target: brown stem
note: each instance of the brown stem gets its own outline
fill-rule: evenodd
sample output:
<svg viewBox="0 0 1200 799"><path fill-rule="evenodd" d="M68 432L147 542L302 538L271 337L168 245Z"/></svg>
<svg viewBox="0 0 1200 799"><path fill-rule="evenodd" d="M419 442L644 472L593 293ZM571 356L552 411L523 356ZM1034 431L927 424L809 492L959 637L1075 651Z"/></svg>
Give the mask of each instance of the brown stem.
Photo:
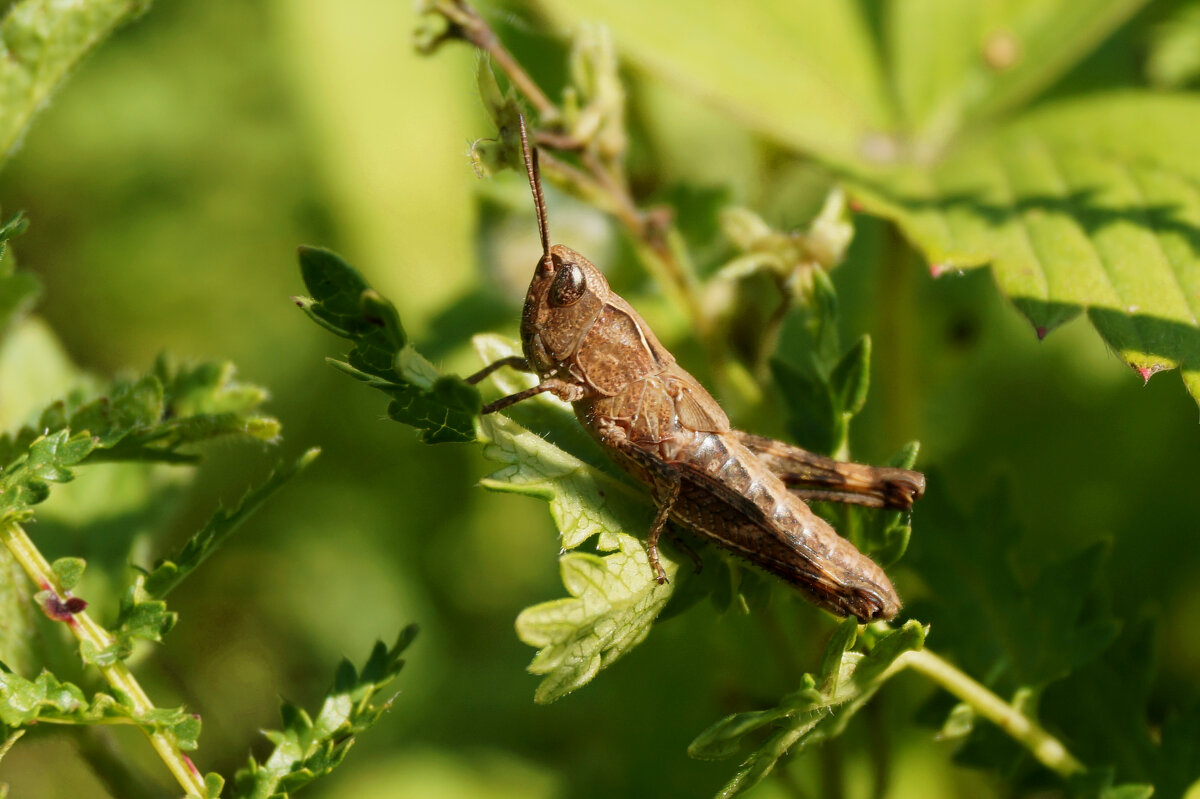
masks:
<svg viewBox="0 0 1200 799"><path fill-rule="evenodd" d="M489 54L523 95L527 97L543 118L555 118L558 114L558 109L503 45L490 27L472 6L462 0L439 0L432 10L446 18L451 27L439 39L460 38L470 43L478 49Z"/></svg>
<svg viewBox="0 0 1200 799"><path fill-rule="evenodd" d="M562 132L538 130L533 133L535 141L547 147L580 153L583 170L542 154L542 161L548 172L564 179L580 194L591 199L618 218L640 245L638 250L646 260L652 275L666 286L681 304L703 339L710 344L712 326L700 298L696 282L686 258L681 258L672 245L675 237L669 226L664 230L660 224L649 224L647 215L638 208L621 173L588 151L586 143ZM464 0L438 0L432 8L449 22L449 29L431 44L429 51L444 39L457 38L467 41L490 56L514 85L538 111L542 121L562 119L562 113L503 45L485 20Z"/></svg>

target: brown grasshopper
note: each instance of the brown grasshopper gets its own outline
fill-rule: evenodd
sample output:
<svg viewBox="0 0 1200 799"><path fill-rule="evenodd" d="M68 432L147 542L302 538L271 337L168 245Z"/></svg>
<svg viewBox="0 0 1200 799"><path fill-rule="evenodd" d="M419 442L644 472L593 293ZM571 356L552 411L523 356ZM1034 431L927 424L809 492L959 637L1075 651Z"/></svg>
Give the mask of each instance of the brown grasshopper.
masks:
<svg viewBox="0 0 1200 799"><path fill-rule="evenodd" d="M521 333L524 356L497 360L466 380L475 384L504 365L539 375L539 385L497 400L483 407L485 415L546 391L572 403L577 419L621 467L650 488L658 509L645 542L649 560L660 585L667 578L658 556L658 541L668 519L724 547L800 589L814 604L842 616L852 615L863 621L894 618L902 605L886 573L812 511L803 499L830 500L906 511L924 491L924 476L914 471L841 462L784 443L735 430L716 400L678 364L635 310L611 289L603 275L588 259L563 245L550 245L536 149L530 147L523 118L519 125L523 156L536 207L542 251L523 307Z"/></svg>

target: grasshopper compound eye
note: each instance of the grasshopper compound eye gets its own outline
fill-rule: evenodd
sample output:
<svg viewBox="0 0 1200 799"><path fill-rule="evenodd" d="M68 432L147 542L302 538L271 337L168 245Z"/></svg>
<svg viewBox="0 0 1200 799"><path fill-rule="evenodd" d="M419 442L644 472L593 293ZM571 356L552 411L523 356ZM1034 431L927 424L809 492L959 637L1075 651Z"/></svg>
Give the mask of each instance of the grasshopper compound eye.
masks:
<svg viewBox="0 0 1200 799"><path fill-rule="evenodd" d="M586 290L586 279L583 271L576 263L566 262L558 271L554 278L548 297L549 304L553 307L563 307L571 305L580 300Z"/></svg>

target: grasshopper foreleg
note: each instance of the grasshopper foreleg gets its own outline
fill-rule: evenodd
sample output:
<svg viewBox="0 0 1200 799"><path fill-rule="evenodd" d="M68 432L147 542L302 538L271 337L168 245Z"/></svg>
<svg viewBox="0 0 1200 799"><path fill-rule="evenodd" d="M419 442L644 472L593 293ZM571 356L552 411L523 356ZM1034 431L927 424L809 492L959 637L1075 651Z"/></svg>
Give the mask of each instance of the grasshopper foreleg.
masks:
<svg viewBox="0 0 1200 799"><path fill-rule="evenodd" d="M565 401L572 402L581 398L585 390L582 386L556 378L550 378L530 388L501 398L483 406L480 413L487 414L497 411L529 398L548 391Z"/></svg>
<svg viewBox="0 0 1200 799"><path fill-rule="evenodd" d="M475 384L481 381L497 370L505 366L509 366L519 371L528 372L533 371L527 359L522 356L510 356L498 360L486 366L477 372L466 378L464 381L470 384Z"/></svg>
<svg viewBox="0 0 1200 799"><path fill-rule="evenodd" d="M487 414L500 410L518 402L548 391L565 401L572 402L581 398L585 392L583 386L556 378L549 378L531 388L501 398L483 406L480 413ZM521 356L510 356L495 361L465 379L468 384L476 384L500 368L507 366L526 373L534 371L527 359Z"/></svg>

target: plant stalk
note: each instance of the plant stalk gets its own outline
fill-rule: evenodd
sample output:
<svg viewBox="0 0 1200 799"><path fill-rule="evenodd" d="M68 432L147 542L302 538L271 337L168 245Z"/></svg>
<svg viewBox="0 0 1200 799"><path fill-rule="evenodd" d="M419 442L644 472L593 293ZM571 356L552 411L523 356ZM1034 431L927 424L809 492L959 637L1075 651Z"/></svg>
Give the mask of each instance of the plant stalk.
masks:
<svg viewBox="0 0 1200 799"><path fill-rule="evenodd" d="M980 715L989 720L1031 752L1039 762L1062 777L1066 778L1085 771L1085 766L1069 752L1063 744L1037 723L965 673L928 649L906 652L900 659L903 664L927 677L969 705Z"/></svg>
<svg viewBox="0 0 1200 799"><path fill-rule="evenodd" d="M48 562L18 523L0 524L0 538L38 588L50 591L60 598L64 598L66 594ZM150 731L142 728L156 751L178 783L189 797L202 797L205 793L204 782L197 768L178 746L174 736L162 731ZM145 716L156 708L124 661L119 661L107 666L97 666L110 686L127 698L137 715ZM98 652L113 644L113 639L106 629L90 618L85 610L72 615L67 625L80 643L87 642Z"/></svg>

